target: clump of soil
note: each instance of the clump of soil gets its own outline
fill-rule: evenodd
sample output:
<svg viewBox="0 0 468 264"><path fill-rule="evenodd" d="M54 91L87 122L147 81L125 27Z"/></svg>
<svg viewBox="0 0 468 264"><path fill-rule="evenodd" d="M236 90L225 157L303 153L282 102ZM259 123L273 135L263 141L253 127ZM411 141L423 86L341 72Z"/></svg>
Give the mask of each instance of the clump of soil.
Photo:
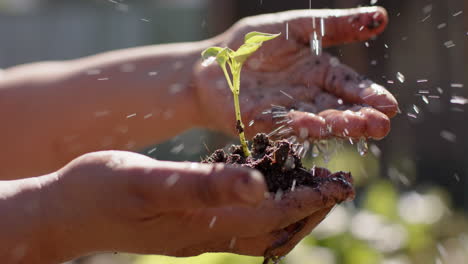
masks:
<svg viewBox="0 0 468 264"><path fill-rule="evenodd" d="M338 172L331 175L327 169L317 168L313 168L309 170L303 167L301 159L295 151L294 145L286 140L271 141L266 134L261 133L256 135L253 139L251 150L252 154L249 158L245 156L240 145L235 145L231 146L228 153L221 149L216 150L207 158L202 162L209 163L218 163L235 164L259 170L264 175L269 191L276 194L278 191L285 192L293 190L297 187L302 186L316 187L325 181L335 181L351 189L351 174L343 172Z"/></svg>
<svg viewBox="0 0 468 264"><path fill-rule="evenodd" d="M342 185L344 193L340 197L348 197L349 191L353 192L351 183L352 179L350 173L340 172L331 174L327 169L315 167L309 170L303 167L300 156L296 153L294 145L286 140L271 141L266 134L257 134L253 139L250 158L245 156L241 146L235 145L231 146L228 153L221 149L218 149L202 162L209 163L218 163L235 164L259 170L264 176L269 192L275 193L275 200L278 196L276 195L291 191L300 186L306 186L320 189L321 184L327 182L335 182ZM274 250L284 245L298 232L301 231L305 224L304 219L283 229L289 232L288 237L276 242L263 253L265 258L263 264L268 264L272 259L276 264L279 257L271 255ZM337 202L342 202L342 200L338 200Z"/></svg>

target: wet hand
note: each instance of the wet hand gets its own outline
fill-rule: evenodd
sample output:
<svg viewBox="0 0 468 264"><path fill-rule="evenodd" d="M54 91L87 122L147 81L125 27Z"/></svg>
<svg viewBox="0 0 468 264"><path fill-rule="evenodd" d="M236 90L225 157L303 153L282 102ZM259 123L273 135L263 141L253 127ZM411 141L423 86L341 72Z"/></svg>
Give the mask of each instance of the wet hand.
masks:
<svg viewBox="0 0 468 264"><path fill-rule="evenodd" d="M216 38L219 46L235 49L241 45L245 34L252 31L275 33L282 32L282 36L266 43L247 61L242 73L240 98L242 115L248 138L259 132L269 132L278 127L286 124L290 131L307 139L319 139L333 137L358 138L362 137L380 139L387 135L390 129L390 118L397 114L398 106L397 101L385 88L366 79L328 54L320 51L316 44L312 51L310 41L321 39L322 48L355 41L364 41L382 32L388 21L386 11L378 6L345 10L302 10L263 15L243 19L222 35ZM205 120L206 126L229 133L235 134L234 108L232 104L232 97L222 72L216 64L205 67L199 63L195 70L196 86ZM282 106L272 108L272 104ZM271 114L263 114L270 110Z"/></svg>
<svg viewBox="0 0 468 264"><path fill-rule="evenodd" d="M335 181L324 181L319 188L299 188L284 195L282 199L271 197L265 198L266 185L259 173L248 169L209 164L166 162L154 160L142 155L128 152L107 151L88 154L76 159L59 171L54 185L56 190L51 197L54 201L48 210L61 217L54 234L61 234L61 241L70 241L59 245L76 247L62 252L74 252L68 258L74 257L92 252L112 251L179 256L192 256L207 252L229 252L262 257L265 253L277 255L287 253L307 233L319 223L336 203L352 198L354 194L351 187ZM54 252L61 252L55 246L49 249Z"/></svg>

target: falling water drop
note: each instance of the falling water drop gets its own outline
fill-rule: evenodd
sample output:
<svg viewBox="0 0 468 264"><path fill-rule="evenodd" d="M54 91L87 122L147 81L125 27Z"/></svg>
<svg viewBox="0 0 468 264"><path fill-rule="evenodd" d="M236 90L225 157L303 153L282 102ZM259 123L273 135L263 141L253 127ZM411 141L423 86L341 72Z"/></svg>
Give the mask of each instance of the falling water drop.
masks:
<svg viewBox="0 0 468 264"><path fill-rule="evenodd" d="M427 97L423 95L422 96L422 100L427 104L429 104L429 101Z"/></svg>
<svg viewBox="0 0 468 264"><path fill-rule="evenodd" d="M357 144L357 149L359 153L361 156L365 156L366 155L368 151L368 147L367 140L365 138L361 138Z"/></svg>
<svg viewBox="0 0 468 264"><path fill-rule="evenodd" d="M322 155L324 162L327 163L330 161L331 152L329 146L329 142L326 140L321 140L316 144L319 150Z"/></svg>
<svg viewBox="0 0 468 264"><path fill-rule="evenodd" d="M402 83L406 82L405 81L405 76L401 73L399 72L398 71L396 76L398 80Z"/></svg>
<svg viewBox="0 0 468 264"><path fill-rule="evenodd" d="M319 156L320 155L320 151L315 143L312 148L312 157L315 158Z"/></svg>

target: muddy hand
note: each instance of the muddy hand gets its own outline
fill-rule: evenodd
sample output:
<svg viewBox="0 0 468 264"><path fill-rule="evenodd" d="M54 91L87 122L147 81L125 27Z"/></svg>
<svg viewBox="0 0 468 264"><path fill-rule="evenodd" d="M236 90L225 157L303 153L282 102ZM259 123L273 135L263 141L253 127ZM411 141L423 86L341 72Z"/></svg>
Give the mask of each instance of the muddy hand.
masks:
<svg viewBox="0 0 468 264"><path fill-rule="evenodd" d="M382 32L388 21L386 10L379 7L364 7L355 9L339 10L309 10L291 11L246 18L240 21L229 30L215 39L218 46L225 46L235 49L242 44L243 36L250 31L258 31L272 33L283 33L280 37L267 43L247 61L242 73L240 98L242 115L248 137L258 132L268 132L286 122L298 135L312 139L334 137L346 137L355 138L366 137L380 139L387 135L390 129L390 118L396 114L398 109L397 100L381 86L361 76L350 68L342 64L335 58L323 52L318 55L311 51L310 42L315 33L320 37L323 23L322 47L326 47L356 41L364 41ZM199 63L195 70L195 79L201 107L204 112L207 126L219 130L235 134L234 110L230 91L218 66L214 64L204 68ZM274 114L261 114L272 108L272 104L283 106L273 110Z"/></svg>
<svg viewBox="0 0 468 264"><path fill-rule="evenodd" d="M324 211L342 201L353 198L354 192L352 187L344 181L322 181L317 188L299 188L284 195L283 199L265 198L266 185L261 174L253 170L219 164L206 164L157 161L142 155L128 152L106 151L87 154L76 159L57 172L48 176L49 186L42 200L50 210L50 221L43 225L44 230L51 230L48 235L40 238L41 254L50 255L62 262L68 259L93 252L111 251L178 256L191 256L209 252L229 252L247 255L262 256L267 252L278 254L295 245L314 225L322 220ZM290 230L292 225L307 218L305 225L295 233ZM74 243L60 243L69 240Z"/></svg>
<svg viewBox="0 0 468 264"><path fill-rule="evenodd" d="M217 216L216 224L210 227L211 233L220 236L218 240L191 246L178 251L176 255L183 256L195 255L204 252L230 252L238 254L256 256L263 256L267 259L285 255L289 252L324 219L334 205L343 201L354 198L354 191L350 184L351 179L349 174L343 173L331 174L327 169L319 169L317 176L323 179L316 188L302 187L284 195L281 200L270 197L256 208L219 208L204 212L200 217L212 218L213 214ZM235 237L231 235L234 230L238 233ZM232 238L228 239L221 239L226 236ZM200 231L203 231L203 226Z"/></svg>

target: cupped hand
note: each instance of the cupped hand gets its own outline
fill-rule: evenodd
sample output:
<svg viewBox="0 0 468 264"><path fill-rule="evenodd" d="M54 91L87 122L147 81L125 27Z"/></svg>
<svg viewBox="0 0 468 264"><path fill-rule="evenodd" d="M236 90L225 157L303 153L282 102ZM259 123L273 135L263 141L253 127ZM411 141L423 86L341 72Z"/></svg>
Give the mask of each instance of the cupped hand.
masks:
<svg viewBox="0 0 468 264"><path fill-rule="evenodd" d="M48 203L48 209L60 217L53 234L61 234L60 246L75 247L61 251L70 253L69 258L93 252L112 251L179 256L192 256L207 252L228 252L256 256L286 254L305 235L321 221L336 203L352 198L354 194L351 186L335 181L325 181L316 188L299 188L284 195L282 199L265 196L266 186L262 176L258 172L247 169L216 164L183 163L158 161L138 154L127 152L108 151L87 154L76 159L60 170L52 189L56 190L52 196L48 195L53 202ZM60 252L55 244L52 248L44 248L42 252Z"/></svg>
<svg viewBox="0 0 468 264"><path fill-rule="evenodd" d="M361 76L350 68L342 64L335 58L324 52L317 54L317 50L311 50L310 40L321 38L321 46L326 47L356 41L364 41L382 32L388 21L386 10L379 7L364 7L355 9L337 10L308 10L290 11L244 18L223 34L215 38L218 46L236 49L243 43L244 35L249 32L282 33L280 37L265 43L245 64L241 77L241 88L240 92L241 110L248 137L258 132L268 132L281 125L285 124L305 139L319 139L333 137L358 138L362 137L380 139L387 135L390 129L390 118L396 114L398 109L397 100L381 86ZM205 68L200 62L195 69L196 86L202 110L206 118L207 126L230 133L235 134L234 110L231 92L219 67L215 63ZM271 114L261 113L272 109L272 105L278 105ZM322 23L324 31L322 36Z"/></svg>

